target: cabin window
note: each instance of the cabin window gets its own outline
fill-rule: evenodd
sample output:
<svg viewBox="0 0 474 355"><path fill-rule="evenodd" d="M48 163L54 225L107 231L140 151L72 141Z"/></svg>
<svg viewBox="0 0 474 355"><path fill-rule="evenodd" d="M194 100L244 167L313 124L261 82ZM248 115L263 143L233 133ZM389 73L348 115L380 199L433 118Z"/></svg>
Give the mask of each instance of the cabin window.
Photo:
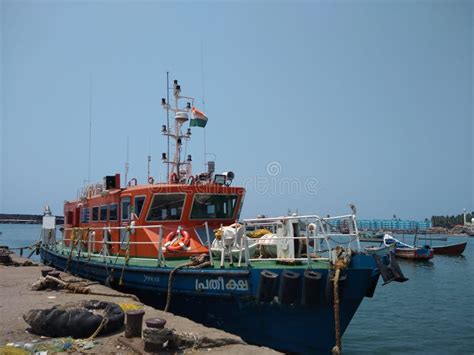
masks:
<svg viewBox="0 0 474 355"><path fill-rule="evenodd" d="M139 220L141 213L141 212L143 208L145 200L145 196L136 196L134 200L134 212Z"/></svg>
<svg viewBox="0 0 474 355"><path fill-rule="evenodd" d="M89 223L90 217L90 209L88 208L82 208L81 211L81 223Z"/></svg>
<svg viewBox="0 0 474 355"><path fill-rule="evenodd" d="M228 219L233 217L238 196L236 195L205 194L196 194L194 198L191 214L191 219Z"/></svg>
<svg viewBox="0 0 474 355"><path fill-rule="evenodd" d="M66 224L73 224L73 221L74 215L73 211L67 211L66 216Z"/></svg>
<svg viewBox="0 0 474 355"><path fill-rule="evenodd" d="M107 216L108 206L106 205L102 205L104 206L100 206L100 221L107 221Z"/></svg>
<svg viewBox="0 0 474 355"><path fill-rule="evenodd" d="M186 195L181 193L169 194L154 194L152 202L148 213L147 220L150 221L180 220L185 199Z"/></svg>
<svg viewBox="0 0 474 355"><path fill-rule="evenodd" d="M130 198L128 197L124 198L123 198L121 202L121 220L124 221L128 221L130 218Z"/></svg>
<svg viewBox="0 0 474 355"><path fill-rule="evenodd" d="M118 204L112 204L110 205L109 214L109 220L112 221L117 221L118 217Z"/></svg>
<svg viewBox="0 0 474 355"><path fill-rule="evenodd" d="M99 219L99 208L97 207L93 207L92 210L92 221L98 221Z"/></svg>

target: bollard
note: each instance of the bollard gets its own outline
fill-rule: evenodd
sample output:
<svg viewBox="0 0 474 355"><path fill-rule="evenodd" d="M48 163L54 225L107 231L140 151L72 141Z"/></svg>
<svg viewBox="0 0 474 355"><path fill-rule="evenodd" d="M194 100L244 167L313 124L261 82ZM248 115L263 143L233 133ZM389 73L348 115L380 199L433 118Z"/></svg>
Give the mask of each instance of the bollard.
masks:
<svg viewBox="0 0 474 355"><path fill-rule="evenodd" d="M50 276L55 278L60 279L60 272L55 270L51 270L53 271L49 271L47 274L47 276Z"/></svg>
<svg viewBox="0 0 474 355"><path fill-rule="evenodd" d="M131 310L126 312L127 318L126 316L125 335L126 338L141 337L142 329L143 315L144 317L145 311L143 310Z"/></svg>
<svg viewBox="0 0 474 355"><path fill-rule="evenodd" d="M163 350L163 341L162 336L164 336L166 332L164 329L166 323L166 320L159 318L151 318L144 321L147 327L144 332L144 348L145 352L152 353L157 353ZM163 331L163 329L165 333L161 334Z"/></svg>
<svg viewBox="0 0 474 355"><path fill-rule="evenodd" d="M166 323L166 320L159 318L150 318L145 321L146 326L150 328L161 329L163 329Z"/></svg>
<svg viewBox="0 0 474 355"><path fill-rule="evenodd" d="M48 268L43 268L41 269L41 273L42 277L46 277L49 273L54 271L54 269L47 267Z"/></svg>

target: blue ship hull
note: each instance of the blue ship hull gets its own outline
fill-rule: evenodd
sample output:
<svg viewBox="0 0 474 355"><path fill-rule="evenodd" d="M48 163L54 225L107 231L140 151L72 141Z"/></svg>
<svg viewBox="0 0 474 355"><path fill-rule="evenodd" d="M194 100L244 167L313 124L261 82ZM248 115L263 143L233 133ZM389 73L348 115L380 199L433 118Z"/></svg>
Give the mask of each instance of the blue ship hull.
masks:
<svg viewBox="0 0 474 355"><path fill-rule="evenodd" d="M321 274L321 284L318 301L310 306L301 304L301 290L297 289L298 299L292 304L281 304L275 300L269 303L257 302L257 293L262 269L254 268L235 268L231 269L183 269L178 271L174 278L170 312L181 315L208 326L215 327L236 334L249 343L266 346L286 352L299 353L327 353L335 345L334 316L332 285L328 280L329 269L311 269ZM352 259L350 267L344 270L345 281L340 284L340 324L342 334L347 327L363 298L372 296L380 274L373 257L362 254L355 254ZM169 274L172 268L128 266L124 268L123 283L127 289L146 295L146 301L160 307L165 302ZM110 266L100 262L93 262L84 258L72 258L68 265L68 257L45 248L41 248L41 257L44 263L86 278L103 282L120 279L123 267L117 267L112 271ZM307 267L291 268L292 272L298 273L302 277ZM271 272L281 275L286 268L271 268Z"/></svg>

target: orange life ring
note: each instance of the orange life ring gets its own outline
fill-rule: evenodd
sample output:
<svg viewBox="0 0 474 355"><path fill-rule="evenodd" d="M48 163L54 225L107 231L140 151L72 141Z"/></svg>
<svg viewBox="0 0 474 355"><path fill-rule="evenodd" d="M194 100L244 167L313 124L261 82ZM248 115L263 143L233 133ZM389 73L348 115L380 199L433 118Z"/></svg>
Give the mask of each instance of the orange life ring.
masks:
<svg viewBox="0 0 474 355"><path fill-rule="evenodd" d="M168 233L164 240L164 247L167 251L174 252L185 251L189 250L189 247L191 239L189 233L185 231L181 230L176 230ZM182 236L178 239L175 239L178 235Z"/></svg>
<svg viewBox="0 0 474 355"><path fill-rule="evenodd" d="M178 183L179 179L178 181L178 177L177 174L173 172L173 173L170 174L169 179L170 183Z"/></svg>

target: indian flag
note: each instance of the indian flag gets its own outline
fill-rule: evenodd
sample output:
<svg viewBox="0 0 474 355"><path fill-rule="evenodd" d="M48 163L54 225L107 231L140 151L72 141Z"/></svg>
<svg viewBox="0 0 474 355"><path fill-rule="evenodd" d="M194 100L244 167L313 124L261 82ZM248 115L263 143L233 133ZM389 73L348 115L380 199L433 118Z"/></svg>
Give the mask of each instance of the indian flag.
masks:
<svg viewBox="0 0 474 355"><path fill-rule="evenodd" d="M205 114L194 107L192 107L192 118L190 122L190 127L205 127L207 123L208 119L206 115Z"/></svg>

